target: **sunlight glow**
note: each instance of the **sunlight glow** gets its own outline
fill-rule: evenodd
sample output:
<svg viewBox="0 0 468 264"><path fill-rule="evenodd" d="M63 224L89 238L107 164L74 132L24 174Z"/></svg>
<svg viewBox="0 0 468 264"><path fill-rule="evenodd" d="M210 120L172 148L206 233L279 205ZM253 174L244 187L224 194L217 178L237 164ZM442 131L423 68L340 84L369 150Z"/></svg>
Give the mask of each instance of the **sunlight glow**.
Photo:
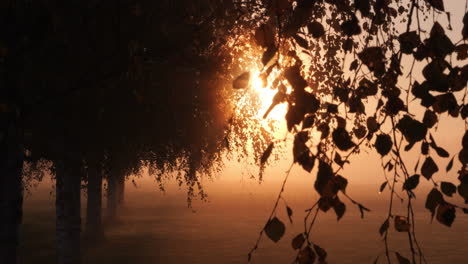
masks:
<svg viewBox="0 0 468 264"><path fill-rule="evenodd" d="M251 86L254 91L258 96L260 100L260 106L258 110L257 116L259 119L263 119L263 116L270 106L271 106L273 98L277 92L277 89L272 89L271 86L272 83L276 77L276 74L272 73L273 78L268 78L268 83L266 87L264 87L263 82L258 71L254 71L251 82ZM287 103L282 103L275 106L271 112L267 115L266 121L273 120L279 121L283 121L285 117L287 110Z"/></svg>

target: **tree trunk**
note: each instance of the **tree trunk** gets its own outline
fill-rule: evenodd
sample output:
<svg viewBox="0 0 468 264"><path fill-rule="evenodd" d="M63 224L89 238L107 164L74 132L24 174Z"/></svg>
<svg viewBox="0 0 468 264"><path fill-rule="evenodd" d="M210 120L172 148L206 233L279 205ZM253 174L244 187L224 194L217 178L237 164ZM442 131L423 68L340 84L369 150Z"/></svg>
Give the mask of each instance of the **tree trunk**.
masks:
<svg viewBox="0 0 468 264"><path fill-rule="evenodd" d="M112 222L116 221L117 215L117 180L115 176L116 175L108 175L107 183L107 221Z"/></svg>
<svg viewBox="0 0 468 264"><path fill-rule="evenodd" d="M24 151L21 143L19 130L14 122L4 122L4 127L0 129L0 263L4 263L13 264L17 263L17 250L19 239L19 230L22 218L23 191L22 178L22 169L24 157Z"/></svg>
<svg viewBox="0 0 468 264"><path fill-rule="evenodd" d="M89 240L94 241L98 240L103 237L102 220L102 166L98 163L91 163L88 169L88 181L87 190L88 194L87 201L86 228L86 236Z"/></svg>
<svg viewBox="0 0 468 264"><path fill-rule="evenodd" d="M81 188L80 165L79 161L71 159L67 159L63 160L59 160L55 162L56 170L56 231L57 253L57 264L77 264L81 262L80 233L81 229L80 206L80 190Z"/></svg>
<svg viewBox="0 0 468 264"><path fill-rule="evenodd" d="M117 192L117 196L118 208L122 208L124 205L125 199L125 176L123 175L119 175L118 180Z"/></svg>

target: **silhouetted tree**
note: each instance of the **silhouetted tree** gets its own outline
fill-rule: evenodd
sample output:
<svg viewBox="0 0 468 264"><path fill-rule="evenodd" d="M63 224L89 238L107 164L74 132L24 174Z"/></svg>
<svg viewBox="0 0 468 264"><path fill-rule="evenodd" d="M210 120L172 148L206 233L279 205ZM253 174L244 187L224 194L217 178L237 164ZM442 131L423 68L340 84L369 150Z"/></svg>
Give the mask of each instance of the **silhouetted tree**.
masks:
<svg viewBox="0 0 468 264"><path fill-rule="evenodd" d="M409 259L399 253L391 254L388 245L389 222L394 220L396 232L407 232L411 253L411 262L425 262L414 228L414 213L412 204L421 175L435 185L427 196L425 206L441 224L451 227L458 209L466 213L468 209L445 200L456 192L467 201L467 149L468 131L461 140L461 151L450 159L446 171L451 171L456 155L460 163L458 186L453 183L444 181L439 184L432 176L440 170L433 157L449 158L450 154L434 140L433 135L443 114L453 118L461 118L467 127L468 108L465 100L467 88L468 72L467 57L468 15L463 16L463 32L457 32L455 43L446 35L446 30L452 30L450 14L446 13L448 24L437 21L445 14L444 0L427 1L344 0L340 1L318 0L242 1L237 8L247 11L239 20L248 20L257 22L256 28L242 32L246 44L254 42L263 50L258 58L263 64L261 75L265 82L270 81L272 89L277 89L278 96L271 106L284 102L289 106L285 118L288 130L294 137L293 147L294 161L309 173L317 166L316 180L314 186L320 197L306 214L304 231L293 239L292 246L297 252L296 263L314 263L316 258L322 263L326 261L326 251L310 240L310 230L318 213L333 208L339 220L346 212L346 204L340 199L347 199L358 208L362 216L369 209L346 194L347 179L340 175L350 156L360 152L365 146L373 148L382 156L382 168L393 173L382 185L380 190L391 189L388 216L379 231L385 242L385 256L376 256L391 262L392 254L402 263L410 263ZM275 215L281 191L270 216L249 256L249 261L264 233L276 243L283 235L286 227ZM408 210L405 216L394 215L393 207L394 196L399 194L400 182ZM415 170L411 170L402 154L421 142L421 148ZM244 74L234 80L234 88L248 88L248 75ZM273 149L271 144L264 152L263 163L267 160ZM312 138L312 133L320 133L320 139ZM286 85L289 89L285 92L280 85ZM287 175L282 190L287 181Z"/></svg>

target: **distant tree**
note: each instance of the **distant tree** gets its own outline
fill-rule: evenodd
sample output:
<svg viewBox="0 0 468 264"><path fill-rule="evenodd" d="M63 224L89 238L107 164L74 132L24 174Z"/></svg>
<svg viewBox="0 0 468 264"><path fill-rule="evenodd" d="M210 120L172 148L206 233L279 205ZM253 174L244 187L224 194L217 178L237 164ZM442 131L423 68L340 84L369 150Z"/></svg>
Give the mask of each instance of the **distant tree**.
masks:
<svg viewBox="0 0 468 264"><path fill-rule="evenodd" d="M377 256L375 261L395 258L401 263L426 262L414 229L415 216L413 209L414 191L423 178L433 183L434 187L427 196L425 206L442 225L451 226L457 211L466 213L468 210L445 199L457 193L468 202L468 138L467 125L468 107L466 100L468 73L467 57L468 13L463 17L463 30L452 41L445 32L452 29L450 13L445 13L444 1L418 0L401 1L371 0L344 0L340 1L318 0L282 0L238 2L238 8L246 13L238 20L253 21L258 25L253 29L245 28L237 38L243 38L247 50L254 42L263 49L258 58L263 64L262 75L265 81L271 80L279 95L273 105L283 102L289 106L285 118L288 130L294 135L293 149L294 162L309 172L318 167L314 186L320 197L306 215L304 232L297 235L291 244L297 252L295 263L313 263L317 257L320 263L326 262L326 251L310 239L311 228L317 215L333 208L339 219L346 213L346 205L341 199L347 199L360 210L362 217L368 209L345 193L349 181L340 175L351 155L359 153L365 146L376 150L382 157L382 168L392 174L379 189L390 189L390 200L387 218L379 231L385 242L386 254ZM462 119L460 127L465 129L460 151L452 156L434 140L438 121L444 118ZM249 261L263 234L276 242L284 235L285 226L275 215L282 190L254 248L248 255ZM390 221L394 221L396 232L407 232L411 253L409 258L389 249L388 241ZM450 158L446 171L452 170L455 158L460 161L458 183L435 180L433 176L440 169L434 160L435 156ZM419 158L414 171L403 157L403 153L412 150L416 145L421 146ZM392 203L396 195L403 196L408 208L406 216L395 215ZM270 146L265 151L262 161L266 161L273 150ZM233 83L235 87L244 78L241 74ZM290 88L286 93L278 88L282 84ZM314 140L311 133L320 133L320 139ZM448 18L448 24L441 22Z"/></svg>

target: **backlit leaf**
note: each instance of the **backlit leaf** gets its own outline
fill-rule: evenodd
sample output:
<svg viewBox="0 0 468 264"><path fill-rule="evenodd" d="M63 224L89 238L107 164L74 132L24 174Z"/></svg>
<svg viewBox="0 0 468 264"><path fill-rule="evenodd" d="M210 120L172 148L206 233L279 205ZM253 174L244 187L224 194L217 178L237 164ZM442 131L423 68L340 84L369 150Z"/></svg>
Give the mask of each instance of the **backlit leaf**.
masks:
<svg viewBox="0 0 468 264"><path fill-rule="evenodd" d="M345 151L350 149L351 148L355 145L352 141L351 138L345 128L338 128L334 130L332 134L333 141L337 147L341 150Z"/></svg>
<svg viewBox="0 0 468 264"><path fill-rule="evenodd" d="M272 218L267 224L264 229L266 234L270 239L276 243L277 242L281 239L285 232L285 225L276 217Z"/></svg>
<svg viewBox="0 0 468 264"><path fill-rule="evenodd" d="M389 227L389 219L386 219L379 229L379 234L382 236L386 233Z"/></svg>
<svg viewBox="0 0 468 264"><path fill-rule="evenodd" d="M291 223L293 222L292 220L293 210L288 206L286 206L286 209L288 217Z"/></svg>
<svg viewBox="0 0 468 264"><path fill-rule="evenodd" d="M436 209L437 206L442 202L443 202L443 198L442 195L437 189L433 188L426 198L425 208L429 210L431 213L432 217L434 216Z"/></svg>
<svg viewBox="0 0 468 264"><path fill-rule="evenodd" d="M441 203L438 208L437 210L437 214L436 218L440 223L449 227L452 225L455 219L456 215L456 211L454 206L447 203Z"/></svg>
<svg viewBox="0 0 468 264"><path fill-rule="evenodd" d="M457 189L455 185L453 183L447 182L442 182L441 185L441 192L450 197L452 197L454 193L455 193Z"/></svg>
<svg viewBox="0 0 468 264"><path fill-rule="evenodd" d="M444 149L440 147L436 147L435 149L437 154L441 157L447 158L448 156L449 158L449 153Z"/></svg>
<svg viewBox="0 0 468 264"><path fill-rule="evenodd" d="M452 157L452 158L449 162L446 168L446 172L447 172L451 170L453 166L454 157Z"/></svg>
<svg viewBox="0 0 468 264"><path fill-rule="evenodd" d="M326 258L327 256L327 252L321 247L316 244L314 244L313 247L319 258L319 262L321 263L325 263Z"/></svg>
<svg viewBox="0 0 468 264"><path fill-rule="evenodd" d="M434 112L430 110L426 110L426 111L423 118L423 124L427 126L428 128L432 128L437 122L438 120L437 116Z"/></svg>
<svg viewBox="0 0 468 264"><path fill-rule="evenodd" d="M429 180L432 176L432 175L438 171L438 167L437 165L431 157L430 156L426 158L421 168L421 173L425 178Z"/></svg>
<svg viewBox="0 0 468 264"><path fill-rule="evenodd" d="M297 259L297 263L300 264L312 264L315 262L316 256L314 252L311 247L307 246L299 252Z"/></svg>
<svg viewBox="0 0 468 264"><path fill-rule="evenodd" d="M382 191L383 193L383 191L387 185L389 183L386 181L382 183L379 189L380 194Z"/></svg>
<svg viewBox="0 0 468 264"><path fill-rule="evenodd" d="M305 238L303 233L298 234L296 237L293 238L292 243L292 247L294 250L299 249L301 248L305 241Z"/></svg>
<svg viewBox="0 0 468 264"><path fill-rule="evenodd" d="M419 182L420 175L416 174L416 175L411 176L406 179L403 185L403 189L408 191L412 191L414 189L418 186Z"/></svg>
<svg viewBox="0 0 468 264"><path fill-rule="evenodd" d="M381 134L377 136L375 144L377 151L381 156L383 156L387 155L390 151L393 145L392 141L390 136L386 134Z"/></svg>
<svg viewBox="0 0 468 264"><path fill-rule="evenodd" d="M309 23L307 27L309 31L312 35L312 37L317 38L319 38L324 35L325 31L323 25L320 23L316 21L312 21L314 22Z"/></svg>
<svg viewBox="0 0 468 264"><path fill-rule="evenodd" d="M337 220L340 220L343 216L346 210L346 205L337 198L336 198L333 205L333 208L337 216Z"/></svg>

